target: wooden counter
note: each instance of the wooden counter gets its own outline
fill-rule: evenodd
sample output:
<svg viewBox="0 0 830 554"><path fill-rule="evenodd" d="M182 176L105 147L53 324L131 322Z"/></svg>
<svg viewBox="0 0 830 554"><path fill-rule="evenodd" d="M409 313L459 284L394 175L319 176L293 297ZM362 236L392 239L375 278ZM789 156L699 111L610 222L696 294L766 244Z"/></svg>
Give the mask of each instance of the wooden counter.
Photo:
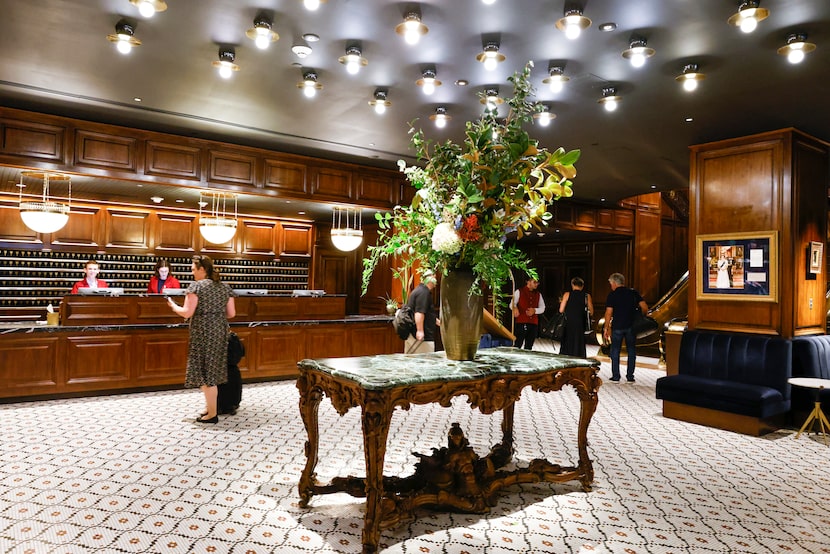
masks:
<svg viewBox="0 0 830 554"><path fill-rule="evenodd" d="M60 325L65 326L159 324L174 324L182 322L182 318L173 312L167 304L165 297L160 295L85 296L80 295L66 295L60 305ZM266 295L262 296L240 296L235 298L236 314L233 323L265 321L332 320L346 318L345 295L305 296ZM184 301L184 296L174 296L174 300L181 306Z"/></svg>
<svg viewBox="0 0 830 554"><path fill-rule="evenodd" d="M134 391L144 389L180 388L184 380L189 328L177 318L176 324L61 326L3 325L0 337L0 403L23 399ZM401 352L403 343L395 333L389 316L352 316L326 320L231 322L231 328L241 337L247 353L239 365L244 379L248 381L293 378L298 375L297 362L306 358L358 356ZM163 302L163 298L153 298L153 301Z"/></svg>

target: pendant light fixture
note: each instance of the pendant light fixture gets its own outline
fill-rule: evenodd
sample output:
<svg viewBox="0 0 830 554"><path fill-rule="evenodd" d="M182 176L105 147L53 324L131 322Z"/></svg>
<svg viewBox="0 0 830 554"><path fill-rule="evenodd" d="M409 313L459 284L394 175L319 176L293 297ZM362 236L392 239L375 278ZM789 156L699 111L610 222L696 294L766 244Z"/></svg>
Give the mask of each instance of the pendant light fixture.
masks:
<svg viewBox="0 0 830 554"><path fill-rule="evenodd" d="M240 67L234 63L235 59L235 49L228 47L223 47L219 49L219 59L212 62L213 67L217 68L219 75L225 79L230 79L234 71L239 71Z"/></svg>
<svg viewBox="0 0 830 554"><path fill-rule="evenodd" d="M734 14L727 20L730 25L739 27L742 32L747 33L751 33L756 29L759 22L765 19L769 16L769 10L759 7L760 2L755 0L750 0L742 3L739 8L738 12Z"/></svg>
<svg viewBox="0 0 830 554"><path fill-rule="evenodd" d="M163 0L129 0L131 4L135 5L138 8L139 12L143 17L148 18L152 17L157 12L161 12L167 10L167 3Z"/></svg>
<svg viewBox="0 0 830 554"><path fill-rule="evenodd" d="M375 112L379 115L384 114L387 108L391 106L391 102L387 100L388 91L384 89L377 89L374 94L374 100L368 101L369 105L373 107Z"/></svg>
<svg viewBox="0 0 830 554"><path fill-rule="evenodd" d="M355 45L351 45L346 48L346 54L338 58L339 63L345 65L346 69L349 74L354 75L358 73L361 67L366 66L369 62L362 56L362 52L359 46Z"/></svg>
<svg viewBox="0 0 830 554"><path fill-rule="evenodd" d="M552 93L558 93L562 91L565 83L570 79L564 75L564 66L552 65L549 68L549 77L542 80L543 83L548 85Z"/></svg>
<svg viewBox="0 0 830 554"><path fill-rule="evenodd" d="M568 39L574 40L580 36L582 30L588 28L591 24L591 19L584 17L581 9L575 8L566 10L563 17L558 20L555 25L559 30L563 31Z"/></svg>
<svg viewBox="0 0 830 554"><path fill-rule="evenodd" d="M676 77L676 81L682 83L683 89L688 92L691 92L697 89L699 81L705 79L705 74L699 72L699 68L698 64L690 63L692 64L686 64L682 73Z"/></svg>
<svg viewBox="0 0 830 554"><path fill-rule="evenodd" d="M612 112L616 110L621 97L617 95L616 87L604 87L602 90L602 98L598 99L598 103L602 104L605 110L609 112Z"/></svg>
<svg viewBox="0 0 830 554"><path fill-rule="evenodd" d="M403 23L398 24L395 28L396 33L403 36L406 43L410 45L414 45L418 43L421 37L428 32L428 27L421 22L421 16L415 12L409 12L405 17Z"/></svg>
<svg viewBox="0 0 830 554"><path fill-rule="evenodd" d="M811 52L816 49L816 45L812 43L806 42L807 35L802 33L797 33L788 35L787 44L777 50L778 54L786 56L789 63L796 64L802 62L806 54Z"/></svg>
<svg viewBox="0 0 830 554"><path fill-rule="evenodd" d="M493 87L485 90L480 97L480 103L485 105L485 110L491 113L495 113L499 105L503 104L504 100L499 95L499 91L497 87Z"/></svg>
<svg viewBox="0 0 830 554"><path fill-rule="evenodd" d="M361 208L345 206L334 206L332 216L331 240L336 249L343 251L353 251L361 245L363 236L361 217Z"/></svg>
<svg viewBox="0 0 830 554"><path fill-rule="evenodd" d="M317 82L318 77L316 72L310 70L303 73L303 80L296 84L298 88L302 89L304 96L308 98L315 98L317 91L322 89L323 85Z"/></svg>
<svg viewBox="0 0 830 554"><path fill-rule="evenodd" d="M35 232L44 234L53 233L64 227L68 222L71 205L71 176L55 173L35 171L24 171L20 173L19 194L19 209L21 218L26 226ZM24 178L42 180L42 193L39 200L23 200L23 190L27 186L23 183ZM59 202L59 197L52 196L49 185L54 182L67 183L68 187L67 203Z"/></svg>
<svg viewBox="0 0 830 554"><path fill-rule="evenodd" d="M645 38L633 36L630 41L629 48L622 52L622 56L630 61L632 67L637 68L644 66L647 59L655 54L655 50L647 46L647 42Z"/></svg>
<svg viewBox="0 0 830 554"><path fill-rule="evenodd" d="M539 122L539 126L545 127L549 126L550 122L557 117L556 115L549 111L549 106L542 104L541 107L541 111L533 114L533 119Z"/></svg>
<svg viewBox="0 0 830 554"><path fill-rule="evenodd" d="M435 91L436 87L441 86L442 82L436 78L436 70L433 68L423 70L422 74L422 78L416 81L416 85L420 86L425 95L432 95Z"/></svg>
<svg viewBox="0 0 830 554"><path fill-rule="evenodd" d="M438 128L445 128L447 124L452 118L447 112L446 108L442 106L436 107L435 113L429 116L429 119L433 121Z"/></svg>
<svg viewBox="0 0 830 554"><path fill-rule="evenodd" d="M496 69L499 63L505 61L506 57L499 52L499 44L495 42L488 42L484 47L483 51L476 56L476 60L483 63L485 70L492 71Z"/></svg>
<svg viewBox="0 0 830 554"><path fill-rule="evenodd" d="M122 18L115 26L116 33L107 35L107 39L115 44L118 51L123 54L129 54L133 47L141 46L141 41L134 37L134 26Z"/></svg>
<svg viewBox="0 0 830 554"><path fill-rule="evenodd" d="M272 23L268 18L263 15L258 15L254 21L254 26L246 31L246 36L252 40L253 40L257 48L263 50L267 49L272 42L276 42L279 38L279 36L276 32L272 30Z"/></svg>
<svg viewBox="0 0 830 554"><path fill-rule="evenodd" d="M215 244L225 244L234 237L237 227L237 194L218 191L200 191L199 208L199 231L206 241Z"/></svg>

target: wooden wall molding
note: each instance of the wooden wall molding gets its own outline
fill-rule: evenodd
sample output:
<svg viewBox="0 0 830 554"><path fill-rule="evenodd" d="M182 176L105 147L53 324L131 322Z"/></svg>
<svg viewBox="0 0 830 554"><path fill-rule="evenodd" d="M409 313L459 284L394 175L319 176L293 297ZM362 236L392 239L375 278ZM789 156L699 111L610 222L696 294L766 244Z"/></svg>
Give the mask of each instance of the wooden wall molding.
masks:
<svg viewBox="0 0 830 554"><path fill-rule="evenodd" d="M73 119L0 107L0 164L171 185L225 188L242 192L316 201L333 201L362 206L389 209L411 197L404 176L398 171L285 153L269 150Z"/></svg>

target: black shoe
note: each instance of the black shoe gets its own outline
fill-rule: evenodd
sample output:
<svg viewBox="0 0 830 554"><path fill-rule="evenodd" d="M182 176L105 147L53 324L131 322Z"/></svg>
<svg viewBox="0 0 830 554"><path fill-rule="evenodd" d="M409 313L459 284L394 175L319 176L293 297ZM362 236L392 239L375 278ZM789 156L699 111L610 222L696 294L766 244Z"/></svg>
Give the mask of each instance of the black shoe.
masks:
<svg viewBox="0 0 830 554"><path fill-rule="evenodd" d="M609 381L617 383L620 382L620 378L613 378L613 377L609 379Z"/></svg>
<svg viewBox="0 0 830 554"><path fill-rule="evenodd" d="M204 419L201 417L195 419L196 423L214 424L218 423L219 419L217 415L212 418L208 419Z"/></svg>
<svg viewBox="0 0 830 554"><path fill-rule="evenodd" d="M635 383L635 379L633 378L627 378L627 383L631 383L631 384Z"/></svg>
<svg viewBox="0 0 830 554"><path fill-rule="evenodd" d="M223 409L218 411L219 414L224 415L236 415L238 409L234 408L226 408L228 409Z"/></svg>

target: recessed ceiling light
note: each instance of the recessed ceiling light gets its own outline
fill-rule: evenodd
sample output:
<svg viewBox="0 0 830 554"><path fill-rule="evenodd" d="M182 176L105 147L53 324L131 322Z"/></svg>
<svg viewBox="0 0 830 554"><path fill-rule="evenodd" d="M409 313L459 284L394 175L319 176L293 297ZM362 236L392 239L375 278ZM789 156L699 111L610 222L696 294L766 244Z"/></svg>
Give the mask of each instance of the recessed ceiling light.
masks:
<svg viewBox="0 0 830 554"><path fill-rule="evenodd" d="M469 81L465 79L458 79L460 80L456 80L455 83L458 86L467 86L469 83Z"/></svg>
<svg viewBox="0 0 830 554"><path fill-rule="evenodd" d="M687 117L686 119L685 117L685 122L693 122L693 118L691 117Z"/></svg>
<svg viewBox="0 0 830 554"><path fill-rule="evenodd" d="M317 34L311 33L307 33L303 35L302 36L302 37L305 41L310 42L316 42L320 40L320 38Z"/></svg>
<svg viewBox="0 0 830 554"><path fill-rule="evenodd" d="M184 203L184 200L182 199L176 199L175 202L178 203Z"/></svg>
<svg viewBox="0 0 830 554"><path fill-rule="evenodd" d="M150 200L157 204L161 203L164 199L163 197L157 196L153 196L149 198L152 199Z"/></svg>
<svg viewBox="0 0 830 554"><path fill-rule="evenodd" d="M609 32L615 30L617 27L616 23L611 22L607 22L599 25L598 28L601 32Z"/></svg>
<svg viewBox="0 0 830 554"><path fill-rule="evenodd" d="M657 186L653 184L649 187L652 189L656 189L657 187Z"/></svg>
<svg viewBox="0 0 830 554"><path fill-rule="evenodd" d="M142 98L138 97L134 97L133 101L134 100L136 102L142 102Z"/></svg>
<svg viewBox="0 0 830 554"><path fill-rule="evenodd" d="M298 211L298 215L304 215L307 213L304 211Z"/></svg>
<svg viewBox="0 0 830 554"><path fill-rule="evenodd" d="M292 52L299 58L305 58L311 54L313 50L309 46L305 45L298 44L291 47Z"/></svg>

